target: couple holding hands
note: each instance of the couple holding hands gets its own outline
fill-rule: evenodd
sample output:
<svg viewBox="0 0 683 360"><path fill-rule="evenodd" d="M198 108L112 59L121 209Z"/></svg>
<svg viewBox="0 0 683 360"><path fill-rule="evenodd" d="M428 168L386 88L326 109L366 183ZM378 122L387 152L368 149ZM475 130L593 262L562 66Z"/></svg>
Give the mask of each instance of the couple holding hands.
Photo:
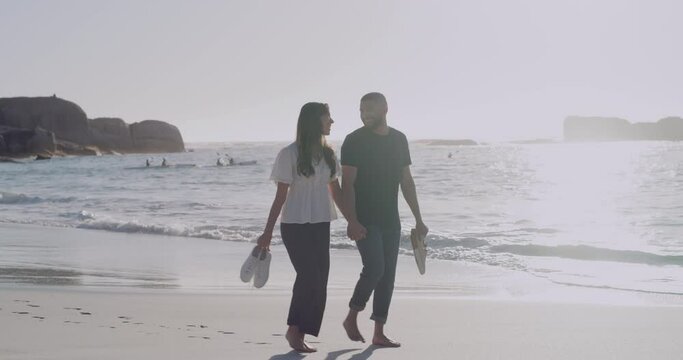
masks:
<svg viewBox="0 0 683 360"><path fill-rule="evenodd" d="M287 321L286 339L293 349L300 352L312 352L317 351L303 340L306 334L318 336L325 308L330 260L330 222L337 218L335 203L348 222L347 231L349 238L355 241L361 256L363 267L349 304L349 312L342 325L352 341L365 341L357 326L357 317L374 291L372 319L375 323L372 343L379 346L398 347L399 343L388 338L384 332L393 291L401 231L398 207L399 186L415 218L417 232L423 238L429 230L421 218L414 181L409 168L411 161L407 139L403 133L387 126L386 117L389 108L386 99L381 93L373 92L362 96L360 103L360 115L364 126L346 136L341 149L341 165L333 150L324 140L334 122L327 104L310 102L302 106L298 120L296 141L279 151L270 177L278 186L263 234L257 239L258 247L268 251L277 218L281 215L280 227L282 239L297 274ZM338 179L342 175L341 187Z"/></svg>

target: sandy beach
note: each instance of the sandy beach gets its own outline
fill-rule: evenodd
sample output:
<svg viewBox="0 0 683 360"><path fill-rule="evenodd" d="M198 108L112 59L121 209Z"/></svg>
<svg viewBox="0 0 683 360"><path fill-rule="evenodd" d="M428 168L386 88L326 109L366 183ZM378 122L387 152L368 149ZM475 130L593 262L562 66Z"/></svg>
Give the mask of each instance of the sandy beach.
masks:
<svg viewBox="0 0 683 360"><path fill-rule="evenodd" d="M587 300L599 298L595 294L571 297L566 292L552 298L501 296L487 286L486 279L508 276L511 283L523 281L517 275L489 272L484 268L463 263L431 261L425 277L418 276L412 257L400 256L399 273L387 331L404 345L398 349L386 349L348 341L341 325L360 264L355 250L333 250L329 299L320 338L309 338L319 352L303 356L290 351L283 337L291 283L294 273L282 247L274 246L270 280L264 289L256 289L238 281L237 272L250 244L132 234L118 234L78 229L49 229L31 226L3 225L0 297L0 359L11 359L405 359L427 358L432 359L678 359L683 348L679 334L683 332L683 310L680 306L649 304L632 299L621 303L609 298L602 304ZM39 255L33 263L10 264L8 251L15 251L16 262L21 262L21 247L38 251L45 250L64 267L50 270ZM95 246L113 257L97 266L87 265L88 246ZM135 283L126 277L146 278L140 273L144 263L158 275L149 283ZM457 273L480 273L478 285L459 281ZM372 326L367 311L361 315L361 330L368 339ZM115 248L125 253L131 245L139 248L126 260L116 260ZM108 281L86 282L82 279L108 277ZM49 247L44 237L47 230L50 234Z"/></svg>
<svg viewBox="0 0 683 360"><path fill-rule="evenodd" d="M285 329L283 322L288 304L288 296L259 294L199 295L195 294L82 292L77 290L43 289L4 289L0 294L2 333L0 356L4 359L296 359L305 357L289 351L283 336ZM683 311L675 308L660 308L477 301L397 295L392 310L395 316L388 326L393 336L403 342L401 349L381 349L347 340L341 327L347 298L342 294L335 294L330 299L320 338L311 342L319 349L318 353L304 356L308 359L414 359L423 357L434 359L678 359L683 346L678 335L683 331ZM363 321L361 328L366 335L370 335L370 321Z"/></svg>

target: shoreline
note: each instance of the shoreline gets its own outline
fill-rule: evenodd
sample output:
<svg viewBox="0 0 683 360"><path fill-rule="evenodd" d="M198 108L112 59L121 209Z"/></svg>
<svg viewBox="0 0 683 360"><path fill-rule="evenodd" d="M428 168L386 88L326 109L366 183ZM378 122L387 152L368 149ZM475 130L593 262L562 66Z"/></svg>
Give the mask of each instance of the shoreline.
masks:
<svg viewBox="0 0 683 360"><path fill-rule="evenodd" d="M12 250L0 252L0 289L17 284L18 288L51 285L63 288L97 290L117 292L165 291L192 294L218 294L256 290L240 282L237 275L242 262L254 244L241 241L232 241L154 234L119 232L80 228L43 226L32 224L0 223L0 232L13 239L9 241L0 239L0 250ZM412 255L399 254L395 293L415 296L502 301L647 306L683 306L683 296L626 290L558 284L525 272L506 269L483 264L450 260L428 259L426 276L419 275ZM331 249L331 267L328 291L352 291L362 266L359 255L355 249ZM259 292L278 293L290 291L295 275L284 246L272 246L273 259L269 283ZM36 247L42 250L43 254L33 251ZM48 232L51 239L44 239ZM111 260L108 255L119 257Z"/></svg>
<svg viewBox="0 0 683 360"><path fill-rule="evenodd" d="M32 225L0 226L3 235L0 239L0 294L0 359L225 359L301 359L305 357L290 351L283 337L294 274L283 247L274 247L269 283L260 290L238 281L238 269L253 244L154 235L113 233L82 229L47 229ZM454 358L481 359L607 359L678 358L683 348L678 336L683 330L682 306L638 300L638 296L622 298L621 293L602 298L604 303L594 303L602 292L558 288L523 274L472 264L443 261L428 261L426 276L419 276L412 257L400 255L396 286L386 332L404 345L398 349L384 349L348 340L341 326L360 267L360 258L354 250L333 250L326 310L320 338L308 338L319 351L305 359L449 359ZM72 283L20 283L8 281L6 268L38 269L31 276L59 278L60 271L79 280ZM359 327L368 340L372 330L371 303L359 318Z"/></svg>

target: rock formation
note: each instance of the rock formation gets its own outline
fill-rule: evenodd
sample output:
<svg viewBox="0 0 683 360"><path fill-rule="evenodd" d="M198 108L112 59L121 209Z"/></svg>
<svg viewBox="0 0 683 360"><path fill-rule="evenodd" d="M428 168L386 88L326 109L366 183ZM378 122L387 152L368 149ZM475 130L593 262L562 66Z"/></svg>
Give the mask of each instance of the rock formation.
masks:
<svg viewBox="0 0 683 360"><path fill-rule="evenodd" d="M82 144L89 142L90 135L86 113L76 104L65 100L53 97L18 97L16 98L0 98L0 125L22 129L33 129L40 127L54 133L57 138Z"/></svg>
<svg viewBox="0 0 683 360"><path fill-rule="evenodd" d="M88 119L86 113L75 103L54 96L50 97L30 97L0 98L0 155L15 156L26 156L40 154L48 156L55 155L96 155L103 152L112 153L180 152L185 150L183 139L177 127L159 120L147 120L129 125L119 118L104 118Z"/></svg>
<svg viewBox="0 0 683 360"><path fill-rule="evenodd" d="M119 118L97 118L95 119L89 120L93 145L105 151L112 151L125 152L134 151L133 141L130 132L129 125Z"/></svg>
<svg viewBox="0 0 683 360"><path fill-rule="evenodd" d="M605 141L628 140L661 140L678 141L683 140L683 119L678 117L669 117L662 119L655 123L637 123L633 124L626 120L618 118L586 117L570 116L565 119L564 126L564 137L565 141Z"/></svg>
<svg viewBox="0 0 683 360"><path fill-rule="evenodd" d="M130 132L134 147L142 152L179 152L184 151L184 146L182 137L177 127L161 121L155 120L146 120L141 122L135 123L130 125Z"/></svg>

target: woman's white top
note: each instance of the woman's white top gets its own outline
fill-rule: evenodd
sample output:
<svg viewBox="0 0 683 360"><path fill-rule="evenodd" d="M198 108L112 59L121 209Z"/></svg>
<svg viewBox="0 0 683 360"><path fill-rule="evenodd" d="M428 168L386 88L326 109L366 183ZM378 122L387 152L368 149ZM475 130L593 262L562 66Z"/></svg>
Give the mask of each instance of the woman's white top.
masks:
<svg viewBox="0 0 683 360"><path fill-rule="evenodd" d="M294 223L299 224L329 222L337 218L335 207L327 185L338 178L341 170L339 160L335 157L336 174L330 177L330 169L324 159L314 163L314 174L308 177L298 174L297 167L298 150L296 142L282 149L278 154L274 164L270 179L274 181L289 184L288 194L281 215L281 223Z"/></svg>

